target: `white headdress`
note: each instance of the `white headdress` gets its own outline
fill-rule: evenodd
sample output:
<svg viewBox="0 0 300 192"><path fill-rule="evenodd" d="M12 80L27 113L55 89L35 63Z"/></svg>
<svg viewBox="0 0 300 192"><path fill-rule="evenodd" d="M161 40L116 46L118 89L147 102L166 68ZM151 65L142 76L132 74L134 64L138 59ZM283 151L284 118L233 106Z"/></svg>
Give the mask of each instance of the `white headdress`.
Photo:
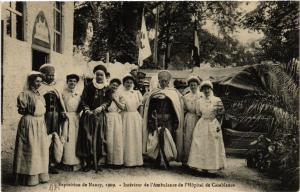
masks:
<svg viewBox="0 0 300 192"><path fill-rule="evenodd" d="M202 82L200 86L200 90L201 90L203 86L207 86L211 88L212 89L213 89L213 85L211 81L210 80L206 80Z"/></svg>
<svg viewBox="0 0 300 192"><path fill-rule="evenodd" d="M101 65L101 68L99 65L95 67L93 71L94 72L94 76L92 81L94 86L98 89L101 89L107 86L108 86L108 82L106 77L107 73L107 71L105 67L103 66L104 67L103 69ZM103 83L97 83L96 80L96 73L97 71L101 71L104 75L103 76Z"/></svg>
<svg viewBox="0 0 300 192"><path fill-rule="evenodd" d="M29 78L32 76L36 76L43 77L43 74L40 72L36 71L32 71L28 73L26 77L25 82L23 89L25 92L25 90L29 90L30 88L29 82Z"/></svg>
<svg viewBox="0 0 300 192"><path fill-rule="evenodd" d="M199 84L197 85L200 85L200 81L198 77L196 76L190 76L187 80L188 85L190 83L188 82L195 81Z"/></svg>

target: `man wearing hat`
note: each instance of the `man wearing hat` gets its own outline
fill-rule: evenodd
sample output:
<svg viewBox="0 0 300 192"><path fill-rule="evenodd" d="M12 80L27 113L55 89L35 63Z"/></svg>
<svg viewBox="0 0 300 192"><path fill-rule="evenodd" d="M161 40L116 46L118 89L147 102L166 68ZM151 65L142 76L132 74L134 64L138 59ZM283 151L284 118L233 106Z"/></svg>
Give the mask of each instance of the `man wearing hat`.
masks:
<svg viewBox="0 0 300 192"><path fill-rule="evenodd" d="M44 80L40 88L40 93L44 96L46 104L46 107L45 120L48 134L51 134L55 132L59 135L61 130L60 126L66 118L64 102L63 102L61 94L58 90L56 86L55 77L55 69L53 65L51 64L45 64L40 67L39 71L45 76ZM56 174L59 172L55 169L57 162L55 161L54 154L54 150L53 145L52 143L50 147L49 168L49 173Z"/></svg>
<svg viewBox="0 0 300 192"><path fill-rule="evenodd" d="M163 70L158 73L159 88L156 88L149 93L149 97L145 99L145 105L143 123L143 150L144 154L156 160L156 165L158 166L162 163L164 163L165 167L169 167L168 161L173 160L181 161L183 145L183 114L183 102L181 98L181 95L175 88L169 87L170 81L172 77L169 71ZM160 153L158 153L154 150L155 155L151 154L151 150L147 144L148 139L155 130L158 132ZM166 154L165 146L169 146L173 154ZM174 141L176 146L173 145Z"/></svg>
<svg viewBox="0 0 300 192"><path fill-rule="evenodd" d="M76 150L76 154L81 160L83 168L82 170L86 172L91 170L93 164L96 171L101 170L98 166L98 161L106 155L106 144L105 146L107 124L105 112L110 105L112 101L112 90L110 89L106 78L107 74L107 70L105 66L101 65L97 65L93 70L94 76L93 80L85 86L82 95L81 101L83 113L80 120L78 138Z"/></svg>
<svg viewBox="0 0 300 192"><path fill-rule="evenodd" d="M146 92L145 87L143 83L143 79L145 78L146 74L140 71L138 71L138 67L136 65L131 69L130 73L134 79L134 85L133 89L135 90L139 90L142 94L143 96L145 92Z"/></svg>

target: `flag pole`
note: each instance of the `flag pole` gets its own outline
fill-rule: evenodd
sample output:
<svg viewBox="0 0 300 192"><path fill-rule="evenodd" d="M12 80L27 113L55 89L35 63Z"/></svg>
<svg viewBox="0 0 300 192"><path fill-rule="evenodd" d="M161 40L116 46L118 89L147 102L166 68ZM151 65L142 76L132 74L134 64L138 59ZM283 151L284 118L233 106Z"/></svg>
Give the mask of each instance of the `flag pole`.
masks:
<svg viewBox="0 0 300 192"><path fill-rule="evenodd" d="M155 34L154 49L154 62L156 67L158 68L158 54L157 56L158 52L158 27L159 19L159 15L158 4L156 7L156 11L155 26Z"/></svg>
<svg viewBox="0 0 300 192"><path fill-rule="evenodd" d="M141 25L142 25L142 21L144 16L144 9L145 7L143 3L143 9L142 9ZM141 61L139 60L139 56L138 56L138 72L140 70L140 65L139 62ZM141 36L141 31L139 32ZM139 52L139 49L138 49L138 52ZM141 37L138 37L141 38ZM140 40L139 41L140 41ZM138 54L139 55L139 54Z"/></svg>
<svg viewBox="0 0 300 192"><path fill-rule="evenodd" d="M193 34L193 52L192 61L193 65L192 66L193 68L196 63L194 55L198 53L194 53L195 51L195 44L196 38L195 34L197 30L196 23L196 16L197 15L193 14L194 19Z"/></svg>
<svg viewBox="0 0 300 192"><path fill-rule="evenodd" d="M198 53L197 53L199 61L199 65L200 63L200 40L199 39L197 26L198 20L198 16L196 17L195 15L195 29L198 41L199 48L197 49Z"/></svg>
<svg viewBox="0 0 300 192"><path fill-rule="evenodd" d="M144 7L143 10L141 29L138 34L137 36L138 38L138 43L137 41L139 48L139 54L138 63L139 67L143 65L143 61L151 55L151 50L149 42L148 33L145 21L144 11Z"/></svg>
<svg viewBox="0 0 300 192"><path fill-rule="evenodd" d="M198 35L197 28L197 22L198 20L195 14L193 14L193 23L194 21L193 28L193 39L192 54L192 58L191 56L192 62L192 67L198 66L200 63L200 48Z"/></svg>

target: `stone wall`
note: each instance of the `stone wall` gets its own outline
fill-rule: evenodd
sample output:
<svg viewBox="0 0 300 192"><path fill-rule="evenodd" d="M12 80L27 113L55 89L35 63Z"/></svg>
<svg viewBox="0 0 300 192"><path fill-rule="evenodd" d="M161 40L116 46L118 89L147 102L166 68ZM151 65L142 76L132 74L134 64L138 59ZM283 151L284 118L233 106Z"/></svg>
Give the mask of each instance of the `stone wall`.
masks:
<svg viewBox="0 0 300 192"><path fill-rule="evenodd" d="M39 12L43 11L49 27L50 35L50 43L51 47L50 54L50 62L56 65L63 65L63 68L72 69L73 63L73 22L74 7L73 2L67 2L63 3L63 22L62 47L63 45L62 53L58 53L53 50L54 34L53 30L54 22L54 12L53 8L55 2L26 2L25 6L24 23L25 27L24 42L10 37L4 33L3 44L3 72L2 70L3 80L2 84L3 88L3 99L2 108L3 112L2 132L2 149L13 147L17 126L20 116L17 112L16 102L18 94L22 91L27 74L32 70L32 36L35 20ZM5 19L5 13L8 2L1 4L1 19Z"/></svg>

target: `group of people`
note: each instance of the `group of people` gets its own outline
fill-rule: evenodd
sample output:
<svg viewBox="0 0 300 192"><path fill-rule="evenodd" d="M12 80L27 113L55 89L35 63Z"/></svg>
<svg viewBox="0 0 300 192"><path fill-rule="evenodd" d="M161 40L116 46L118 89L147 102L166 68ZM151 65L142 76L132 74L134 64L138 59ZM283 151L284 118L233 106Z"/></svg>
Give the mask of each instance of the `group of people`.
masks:
<svg viewBox="0 0 300 192"><path fill-rule="evenodd" d="M193 76L187 79L190 90L189 94L183 95L177 90L169 85L172 76L169 71L163 70L158 73L158 85L152 90L143 94L138 87L134 73L125 75L122 79L116 78L106 79L109 73L104 65L97 65L93 70L94 77L91 82L85 84L83 91L79 92L76 87L81 78L76 74L70 74L66 76L66 85L63 91L58 90L55 81L55 67L50 64L43 64L38 71L33 71L28 74L24 89L19 95L17 101L18 113L22 115L18 127L16 139L13 171L15 184L21 184L31 186L47 182L50 174L58 174L58 168L70 171L81 170L85 172L92 170L99 171L105 165L114 168L142 166L146 160L158 167L170 168L169 162L174 160L182 163L184 168L197 170L208 175L224 168L226 159L221 127L224 110L221 100L213 94L213 84L208 80L202 81L197 77ZM63 144L63 153L62 158L58 160L55 155L57 149L56 145L57 139Z"/></svg>

